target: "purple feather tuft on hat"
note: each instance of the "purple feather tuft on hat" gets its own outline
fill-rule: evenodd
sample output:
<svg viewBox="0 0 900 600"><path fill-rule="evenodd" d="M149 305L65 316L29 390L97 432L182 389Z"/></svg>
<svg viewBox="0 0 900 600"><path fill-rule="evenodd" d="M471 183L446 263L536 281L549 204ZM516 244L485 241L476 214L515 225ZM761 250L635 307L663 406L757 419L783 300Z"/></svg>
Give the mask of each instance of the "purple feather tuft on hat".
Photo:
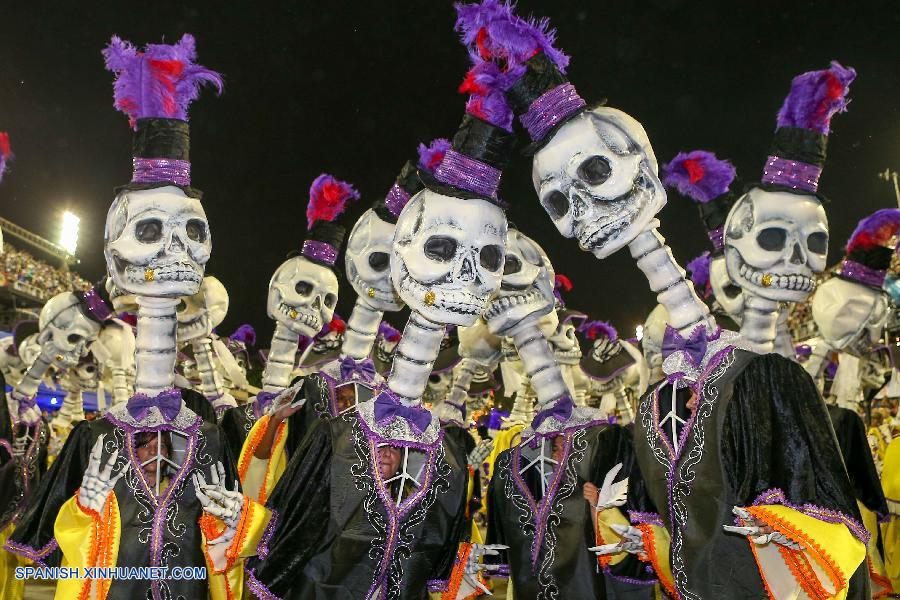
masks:
<svg viewBox="0 0 900 600"><path fill-rule="evenodd" d="M614 326L608 322L598 320L596 321L585 321L575 329L588 339L592 340L603 339L614 341L618 339L618 333Z"/></svg>
<svg viewBox="0 0 900 600"><path fill-rule="evenodd" d="M134 129L139 118L167 118L187 121L188 106L199 96L200 88L205 84L212 84L220 94L224 86L221 74L194 63L196 56L195 39L189 34L185 34L177 44L150 44L140 51L130 43L114 36L103 53L106 68L116 75L114 86L114 106L129 117L129 121Z"/></svg>
<svg viewBox="0 0 900 600"><path fill-rule="evenodd" d="M0 132L0 180L1 182L6 169L8 160L13 157L9 141L8 133L4 132Z"/></svg>
<svg viewBox="0 0 900 600"><path fill-rule="evenodd" d="M256 333L254 328L249 324L241 324L229 337L229 339L243 343L249 346L254 346L256 343Z"/></svg>
<svg viewBox="0 0 900 600"><path fill-rule="evenodd" d="M337 179L330 175L323 173L316 178L311 185L306 213L308 221L308 229L317 221L333 221L343 212L350 201L359 200L360 194L351 184Z"/></svg>
<svg viewBox="0 0 900 600"><path fill-rule="evenodd" d="M379 326L378 332L378 336L389 342L396 342L400 340L402 335L400 331L395 328L389 323L383 319Z"/></svg>
<svg viewBox="0 0 900 600"><path fill-rule="evenodd" d="M847 251L851 252L855 250L872 248L878 246L891 247L900 230L900 209L894 208L881 209L859 221L847 244Z"/></svg>
<svg viewBox="0 0 900 600"><path fill-rule="evenodd" d="M811 356L812 352L812 347L808 344L799 344L795 346L795 355L799 358L807 358Z"/></svg>
<svg viewBox="0 0 900 600"><path fill-rule="evenodd" d="M504 94L515 81L508 75L502 73L500 67L495 63L475 58L475 64L468 72L463 82L459 87L459 92L470 94L466 106L466 112L496 126L512 133L513 112Z"/></svg>
<svg viewBox="0 0 900 600"><path fill-rule="evenodd" d="M849 101L847 97L850 83L856 78L856 71L852 68L845 68L836 61L832 61L831 65L828 69L803 73L793 79L790 91L778 113L777 127L790 127L814 130L826 135L829 133L830 121L834 114L845 111Z"/></svg>
<svg viewBox="0 0 900 600"><path fill-rule="evenodd" d="M693 283L696 290L706 299L712 291L710 284L710 267L711 257L709 251L705 251L687 263L686 267L689 274L689 278Z"/></svg>
<svg viewBox="0 0 900 600"><path fill-rule="evenodd" d="M418 167L430 173L441 163L447 151L451 149L451 142L445 138L438 138L431 141L427 146L421 142L418 147Z"/></svg>
<svg viewBox="0 0 900 600"><path fill-rule="evenodd" d="M689 152L680 152L667 164L663 166L663 182L666 186L676 188L680 194L700 203L705 203L723 195L727 192L736 175L736 169L729 161L717 158L714 153L702 149Z"/></svg>

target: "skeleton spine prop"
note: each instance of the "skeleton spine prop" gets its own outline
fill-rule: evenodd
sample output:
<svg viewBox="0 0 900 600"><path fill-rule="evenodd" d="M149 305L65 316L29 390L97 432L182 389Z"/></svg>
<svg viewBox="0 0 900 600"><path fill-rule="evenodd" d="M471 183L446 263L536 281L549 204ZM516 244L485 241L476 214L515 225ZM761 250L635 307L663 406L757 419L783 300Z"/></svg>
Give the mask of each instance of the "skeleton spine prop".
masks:
<svg viewBox="0 0 900 600"><path fill-rule="evenodd" d="M192 346L200 375L201 379L201 393L208 399L212 400L217 399L223 395L224 391L224 383L221 375L215 367L214 362L214 356L212 348L212 340L207 336L193 340Z"/></svg>
<svg viewBox="0 0 900 600"><path fill-rule="evenodd" d="M371 307L361 295L357 299L348 321L341 348L341 354L352 358L357 361L363 360L369 357L376 338L381 321L384 313Z"/></svg>
<svg viewBox="0 0 900 600"><path fill-rule="evenodd" d="M823 271L826 263L828 228L825 213L818 196L818 183L825 160L828 133L832 116L846 109L849 85L855 77L855 71L833 62L828 69L801 74L792 81L791 89L780 110L770 156L766 160L761 181L753 185L731 208L725 223L725 257L729 277L744 290L747 306L741 333L759 353L771 352L775 347L778 302L803 302L815 288L814 275Z"/></svg>
<svg viewBox="0 0 900 600"><path fill-rule="evenodd" d="M420 404L434 362L437 358L445 331L444 326L433 322L416 311L412 311L394 355L392 372L388 380L388 386L400 399L406 405Z"/></svg>
<svg viewBox="0 0 900 600"><path fill-rule="evenodd" d="M280 391L289 385L296 358L300 335L313 338L331 321L338 298L338 283L333 270L345 233L345 228L334 221L342 214L349 202L358 200L360 196L353 186L326 174L321 174L312 182L307 207L308 234L298 255L293 255L278 268L270 281L267 308L269 317L276 321L276 327L263 376L263 390L267 392Z"/></svg>
<svg viewBox="0 0 900 600"><path fill-rule="evenodd" d="M164 391L174 387L174 371L176 360L176 331L177 325L176 310L177 298L162 298L138 295L137 300L139 307L137 316L136 349L136 376L135 389L136 393L154 397Z"/></svg>

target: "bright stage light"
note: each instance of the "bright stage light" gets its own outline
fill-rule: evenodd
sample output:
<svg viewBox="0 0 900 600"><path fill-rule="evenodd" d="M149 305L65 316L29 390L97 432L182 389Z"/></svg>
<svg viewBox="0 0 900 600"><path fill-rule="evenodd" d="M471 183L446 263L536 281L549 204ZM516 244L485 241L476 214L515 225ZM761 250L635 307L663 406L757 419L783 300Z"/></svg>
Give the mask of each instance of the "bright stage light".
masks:
<svg viewBox="0 0 900 600"><path fill-rule="evenodd" d="M59 245L69 254L74 256L77 248L80 219L74 214L66 210L62 216L62 224L59 241Z"/></svg>
<svg viewBox="0 0 900 600"><path fill-rule="evenodd" d="M635 331L635 335L636 339L640 342L641 341L643 337L644 329L643 325L638 325L636 326Z"/></svg>

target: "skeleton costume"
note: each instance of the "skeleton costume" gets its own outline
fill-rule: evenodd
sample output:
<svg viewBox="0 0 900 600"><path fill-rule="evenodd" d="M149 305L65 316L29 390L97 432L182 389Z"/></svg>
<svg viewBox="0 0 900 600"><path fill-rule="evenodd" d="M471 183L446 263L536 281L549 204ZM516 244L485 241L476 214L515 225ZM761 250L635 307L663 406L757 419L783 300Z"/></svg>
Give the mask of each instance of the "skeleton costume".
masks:
<svg viewBox="0 0 900 600"><path fill-rule="evenodd" d="M634 399L646 389L649 377L643 364L643 358L637 348L628 340L620 339L617 331L610 323L601 321L587 321L578 327L579 339L583 344L581 369L590 382L592 403L612 421L625 426L634 420ZM629 378L633 381L637 380L637 393L634 387L628 385Z"/></svg>
<svg viewBox="0 0 900 600"><path fill-rule="evenodd" d="M473 92L462 125L432 173L419 170L425 189L412 197L398 218L391 253L391 274L395 289L412 312L394 354L392 373L376 397L329 421L318 421L294 456L268 503L278 513L273 533L260 546L257 559L246 564L254 580L252 589L261 598L294 598L333 597L426 600L430 591L444 591L453 599L471 575L467 567L472 547L457 545L464 535L467 470L465 451L441 427L440 421L422 406L422 397L448 325L469 326L484 312L488 297L498 289L502 273L507 222L495 193L512 144L509 123L494 123L491 98ZM396 470L384 455L401 456Z"/></svg>
<svg viewBox="0 0 900 600"><path fill-rule="evenodd" d="M139 307L136 346L136 394L98 419L77 424L5 547L38 565L76 567L207 567L207 579L63 579L57 583L56 598L147 599L201 598L228 599L241 597L244 552L254 549L268 521L268 512L229 487L235 477L234 466L218 426L204 421L186 407L174 383L177 298L197 294L211 247L209 229L197 189L191 188L187 108L205 82L222 86L219 75L196 64L194 38L187 34L175 45L148 45L142 51L115 37L104 52L107 68L116 74L115 101L135 127L132 182L120 188L108 215L105 234L107 269L117 288L136 296Z"/></svg>
<svg viewBox="0 0 900 600"><path fill-rule="evenodd" d="M578 238L580 245L601 259L626 245L668 312L670 324L662 342L663 371L669 376L640 400L634 432L637 457L647 490L660 515L631 514L643 540L635 550L648 559L671 594L681 598L835 597L867 597L864 561L866 537L823 402L802 367L777 355L759 356L741 349L739 337L717 328L656 231L655 215L665 202L665 193L657 177L655 157L643 127L631 117L608 107L589 108L558 70L564 63L558 50L538 41L528 44L513 26L498 27L495 35L489 23L472 33L473 49L505 63L507 72L524 74L510 89L511 102L534 142L533 178L542 203L563 235ZM793 84L798 93L784 106L775 154L768 161L766 182L750 193L777 194L772 207L793 203L794 184L804 191L817 180L820 167L813 163L825 147L822 123L844 106L848 70L837 69L801 75ZM765 278L770 287L795 293L812 285L808 276L797 277L806 266L808 244L823 252L827 236L815 199L794 229L773 231L782 250L789 239L799 244L803 265L794 265L782 275ZM726 238L726 262L730 276L747 291L750 280L763 288L762 273L755 275L729 249ZM740 209L739 225L754 228L753 210L738 200L728 220ZM787 154L799 141L804 155ZM662 528L671 535L671 545L663 544ZM754 238L746 235L741 245L747 250ZM772 534L761 534L762 523L774 529Z"/></svg>

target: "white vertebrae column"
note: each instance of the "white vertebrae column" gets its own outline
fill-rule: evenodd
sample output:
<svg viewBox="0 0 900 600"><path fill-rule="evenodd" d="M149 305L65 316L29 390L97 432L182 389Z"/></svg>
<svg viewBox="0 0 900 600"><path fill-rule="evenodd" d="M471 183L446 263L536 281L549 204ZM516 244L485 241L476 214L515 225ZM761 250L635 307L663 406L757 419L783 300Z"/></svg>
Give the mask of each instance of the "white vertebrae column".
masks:
<svg viewBox="0 0 900 600"><path fill-rule="evenodd" d="M669 324L683 335L689 335L697 325L702 324L709 330L713 330L716 326L707 306L699 298L694 291L691 283L687 281L684 270L678 265L664 239L657 230L660 221L652 219L646 230L639 234L629 245L630 254L637 262L637 266L647 277L651 290L656 293L658 302L667 309L669 316Z"/></svg>
<svg viewBox="0 0 900 600"><path fill-rule="evenodd" d="M796 360L796 354L792 337L788 325L789 311L782 306L778 315L776 326L776 336L774 342L774 351L788 359Z"/></svg>
<svg viewBox="0 0 900 600"><path fill-rule="evenodd" d="M84 420L83 399L83 390L74 386L68 390L65 398L57 416L53 421L57 423L72 423L78 421Z"/></svg>
<svg viewBox="0 0 900 600"><path fill-rule="evenodd" d="M827 342L821 340L812 348L812 352L803 367L812 378L821 389L820 379L829 361L829 356L834 350Z"/></svg>
<svg viewBox="0 0 900 600"><path fill-rule="evenodd" d="M294 368L300 335L295 333L277 321L263 376L263 391L270 392L278 392L290 386L291 374Z"/></svg>
<svg viewBox="0 0 900 600"><path fill-rule="evenodd" d="M176 332L177 322L175 308L178 302L178 298L164 298L141 296L137 297L138 307L136 342L135 348L136 376L135 389L136 393L154 397L166 390L174 388L174 370L176 359Z"/></svg>
<svg viewBox="0 0 900 600"><path fill-rule="evenodd" d="M445 333L444 326L429 320L414 310L410 316L394 355L392 371L388 380L389 389L400 397L402 403L409 405L419 405L434 363L439 353L441 341Z"/></svg>
<svg viewBox="0 0 900 600"><path fill-rule="evenodd" d="M213 360L212 342L208 337L204 336L192 341L192 345L201 380L200 384L201 388L201 393L208 399L215 399L220 397L225 393L223 379L215 367Z"/></svg>
<svg viewBox="0 0 900 600"><path fill-rule="evenodd" d="M127 401L131 395L131 388L128 381L127 370L122 366L117 365L110 368L112 383L113 406L114 405Z"/></svg>
<svg viewBox="0 0 900 600"><path fill-rule="evenodd" d="M541 406L547 407L568 392L561 369L555 359L552 348L540 329L537 318L529 318L518 324L509 334L512 338L538 401Z"/></svg>
<svg viewBox="0 0 900 600"><path fill-rule="evenodd" d="M26 371L20 382L16 385L11 394L11 397L16 400L27 399L33 397L36 393L39 387L41 379L49 368L53 361L52 354L52 350L45 346Z"/></svg>
<svg viewBox="0 0 900 600"><path fill-rule="evenodd" d="M377 335L379 326L383 317L383 312L372 308L361 295L357 300L348 320L341 349L341 356L347 356L355 360L360 361L369 357Z"/></svg>
<svg viewBox="0 0 900 600"><path fill-rule="evenodd" d="M745 291L745 304L740 332L742 337L751 347L754 351L761 354L770 353L774 350L780 306L778 302Z"/></svg>

